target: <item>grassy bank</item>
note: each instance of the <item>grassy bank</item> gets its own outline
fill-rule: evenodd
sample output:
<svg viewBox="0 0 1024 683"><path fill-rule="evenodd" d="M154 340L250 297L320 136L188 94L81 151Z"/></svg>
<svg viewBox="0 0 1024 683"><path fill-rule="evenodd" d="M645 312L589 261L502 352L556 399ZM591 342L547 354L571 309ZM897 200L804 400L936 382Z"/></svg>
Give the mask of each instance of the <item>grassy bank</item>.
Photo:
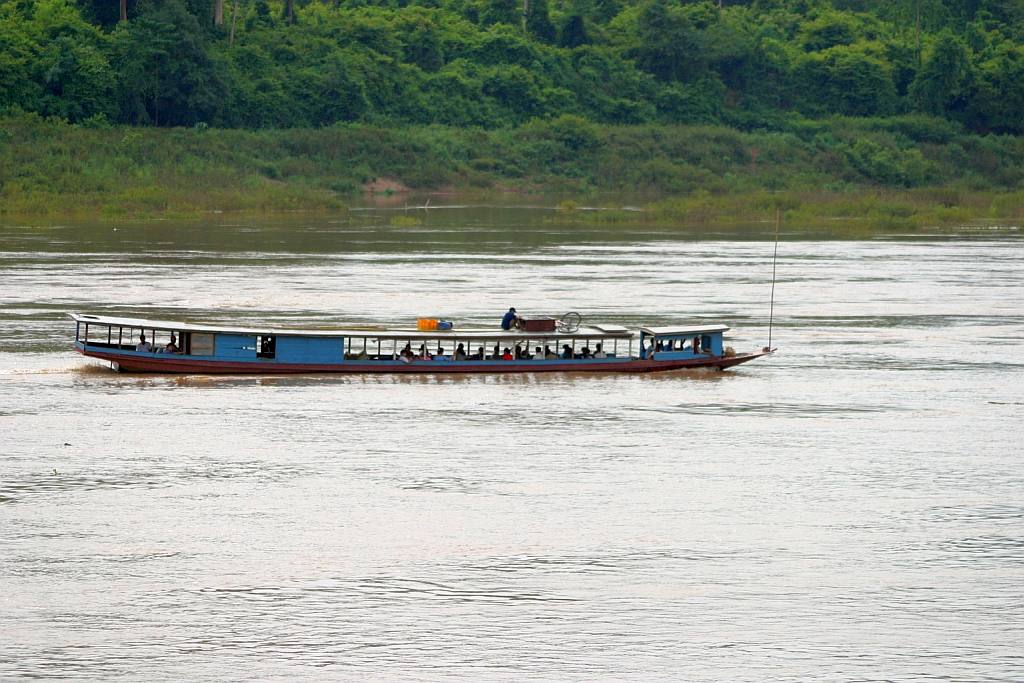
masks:
<svg viewBox="0 0 1024 683"><path fill-rule="evenodd" d="M904 191L861 189L847 192L811 191L775 193L731 193L716 195L704 191L652 201L643 207L643 211L619 210L606 206L597 212L576 201L562 202L550 222L560 224L610 224L660 226L677 226L698 233L703 229L734 234L771 234L778 206L786 234L828 235L850 237L892 234L923 234L976 232L1018 234L1024 206L1024 192L964 191L953 188L924 188Z"/></svg>
<svg viewBox="0 0 1024 683"><path fill-rule="evenodd" d="M646 192L652 201L644 214L604 213L593 220L695 223L738 223L764 219L772 197L786 195L795 201L786 215L789 222L853 219L866 226L948 225L978 219L1020 219L1024 210L1024 145L1018 137L962 135L945 121L915 117L887 119L844 119L794 123L788 132L744 133L721 127L654 126L600 126L568 116L495 131L428 126L385 128L352 125L312 130L241 131L198 128L78 127L29 115L0 121L0 212L7 215L94 216L187 215L210 211L332 210L344 207L352 196L374 188L432 190L489 189L529 193L568 192L584 199L600 191ZM562 219L582 219L564 211Z"/></svg>
<svg viewBox="0 0 1024 683"><path fill-rule="evenodd" d="M775 204L782 204L786 230L822 230L847 234L909 233L947 229L963 230L993 226L1010 227L1020 221L1024 212L1024 192L964 190L955 188L921 188L902 191L865 189L851 192L805 191L776 195L750 194L715 196L698 192L693 196L667 199L652 203L648 208L647 221L697 226L704 225L724 226L749 224L774 219Z"/></svg>

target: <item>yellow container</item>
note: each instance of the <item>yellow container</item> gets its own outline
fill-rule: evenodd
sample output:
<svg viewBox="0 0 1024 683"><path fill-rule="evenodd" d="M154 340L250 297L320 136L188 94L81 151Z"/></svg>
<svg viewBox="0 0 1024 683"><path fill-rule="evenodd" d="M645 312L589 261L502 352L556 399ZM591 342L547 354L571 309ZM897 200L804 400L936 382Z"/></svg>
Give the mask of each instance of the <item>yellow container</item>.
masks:
<svg viewBox="0 0 1024 683"><path fill-rule="evenodd" d="M436 331L437 327L438 319L430 319L424 318L422 319L418 319L418 331Z"/></svg>

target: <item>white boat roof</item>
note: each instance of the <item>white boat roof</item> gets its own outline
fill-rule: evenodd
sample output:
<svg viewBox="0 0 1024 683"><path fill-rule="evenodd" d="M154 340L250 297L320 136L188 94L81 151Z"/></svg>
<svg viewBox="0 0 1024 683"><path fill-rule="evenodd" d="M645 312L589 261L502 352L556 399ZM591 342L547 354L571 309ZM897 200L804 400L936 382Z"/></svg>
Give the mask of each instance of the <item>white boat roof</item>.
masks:
<svg viewBox="0 0 1024 683"><path fill-rule="evenodd" d="M576 332L568 333L554 331L542 332L510 331L488 328L425 331L409 328L389 328L370 326L355 326L347 328L318 329L308 328L240 327L212 325L179 321L165 321L68 313L68 317L79 323L132 328L211 333L277 336L352 337L387 340L400 340L471 339L475 340L500 339L516 340L612 338L629 339L634 335L628 328L616 325L597 325L590 327L580 327Z"/></svg>
<svg viewBox="0 0 1024 683"><path fill-rule="evenodd" d="M682 336L692 334L701 334L728 331L729 327L725 325L717 324L711 325L699 325L679 326L657 327L641 327L640 331L653 336Z"/></svg>

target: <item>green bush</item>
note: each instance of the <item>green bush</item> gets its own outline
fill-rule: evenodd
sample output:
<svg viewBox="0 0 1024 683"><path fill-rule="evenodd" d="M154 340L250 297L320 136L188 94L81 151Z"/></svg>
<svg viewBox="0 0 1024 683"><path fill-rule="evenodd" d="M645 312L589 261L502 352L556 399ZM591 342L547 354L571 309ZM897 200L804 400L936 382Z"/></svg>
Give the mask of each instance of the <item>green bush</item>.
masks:
<svg viewBox="0 0 1024 683"><path fill-rule="evenodd" d="M532 191L640 190L661 193L705 192L782 199L806 191L827 191L851 196L869 188L916 188L922 201L947 208L963 207L963 195L980 190L1019 189L1024 173L1021 143L1016 137L960 135L949 144L919 143L879 125L852 125L850 119L836 119L793 133L742 133L725 127L657 125L602 126L575 115L533 120L519 127L492 130L420 125L387 128L352 123L320 129L273 130L254 132L214 128L139 129L123 126L85 127L25 114L0 120L0 211L111 210L121 202L142 212L193 211L204 208L321 207L337 205L337 194L358 191L361 185L378 177L397 180L412 188L433 189L450 186L490 187L496 184ZM805 141L806 131L819 131Z"/></svg>

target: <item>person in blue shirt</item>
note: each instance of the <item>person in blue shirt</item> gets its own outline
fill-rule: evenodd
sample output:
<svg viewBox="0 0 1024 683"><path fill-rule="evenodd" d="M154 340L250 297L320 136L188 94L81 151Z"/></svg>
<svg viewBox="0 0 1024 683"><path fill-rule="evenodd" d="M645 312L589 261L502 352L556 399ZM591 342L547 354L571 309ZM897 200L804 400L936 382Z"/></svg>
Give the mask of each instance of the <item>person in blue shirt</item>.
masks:
<svg viewBox="0 0 1024 683"><path fill-rule="evenodd" d="M504 316L501 323L501 328L504 330L508 330L520 327L519 318L514 307L512 307Z"/></svg>

